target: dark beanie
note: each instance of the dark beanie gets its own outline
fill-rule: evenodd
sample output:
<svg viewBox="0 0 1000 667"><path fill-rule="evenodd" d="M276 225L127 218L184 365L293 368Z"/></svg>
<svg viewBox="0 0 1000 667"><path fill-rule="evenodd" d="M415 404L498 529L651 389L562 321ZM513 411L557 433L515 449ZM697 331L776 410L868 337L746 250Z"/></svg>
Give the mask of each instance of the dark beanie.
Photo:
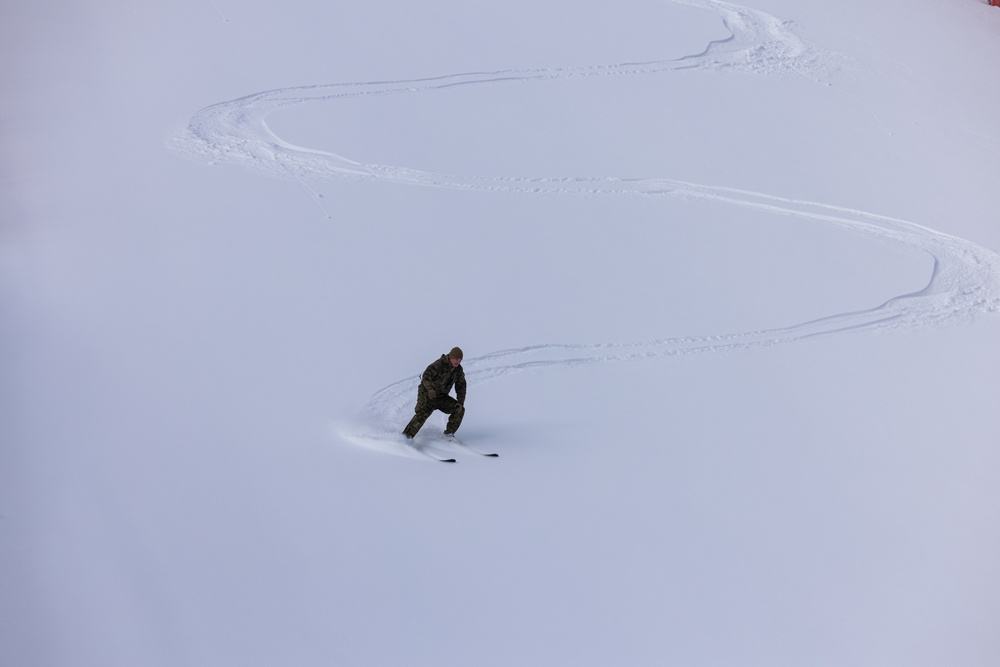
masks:
<svg viewBox="0 0 1000 667"><path fill-rule="evenodd" d="M458 347L453 347L448 356L453 359L462 360L464 357L462 350Z"/></svg>

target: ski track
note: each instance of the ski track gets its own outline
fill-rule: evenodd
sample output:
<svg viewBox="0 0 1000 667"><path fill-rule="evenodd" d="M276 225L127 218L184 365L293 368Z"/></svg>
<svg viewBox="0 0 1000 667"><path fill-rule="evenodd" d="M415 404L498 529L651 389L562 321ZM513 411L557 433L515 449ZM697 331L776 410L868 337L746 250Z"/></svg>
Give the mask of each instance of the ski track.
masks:
<svg viewBox="0 0 1000 667"><path fill-rule="evenodd" d="M864 331L885 331L952 324L1000 310L1000 255L979 245L908 221L849 208L724 187L696 184L667 178L481 177L428 172L397 166L359 163L332 153L291 145L272 133L265 122L268 114L290 105L347 98L431 92L454 87L604 76L633 76L674 71L733 70L768 75L799 75L823 84L822 77L846 59L806 44L782 20L760 11L717 0L669 0L718 14L731 36L711 42L702 53L670 60L547 69L517 69L453 74L422 79L301 86L266 91L207 107L194 114L187 127L169 142L177 152L211 163L233 163L272 176L295 180L309 192L304 180L376 179L395 183L476 191L542 195L591 196L633 196L711 201L829 224L869 237L917 247L934 258L932 272L924 289L895 297L874 308L837 314L788 327L706 336L673 338L627 343L581 344L543 344L494 352L465 362L470 381L479 383L530 370L697 354L713 354L777 345L816 337ZM340 429L340 435L352 442L387 452L410 455L397 434L411 414L416 375L383 388L371 397L357 423Z"/></svg>

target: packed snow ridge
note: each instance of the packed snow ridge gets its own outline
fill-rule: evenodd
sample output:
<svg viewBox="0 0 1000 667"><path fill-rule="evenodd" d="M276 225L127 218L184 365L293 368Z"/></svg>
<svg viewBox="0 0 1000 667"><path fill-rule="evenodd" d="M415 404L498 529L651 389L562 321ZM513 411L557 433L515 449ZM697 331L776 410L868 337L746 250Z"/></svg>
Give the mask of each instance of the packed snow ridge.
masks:
<svg viewBox="0 0 1000 667"><path fill-rule="evenodd" d="M824 74L836 70L846 58L809 45L795 34L788 23L764 12L716 0L671 0L718 14L731 36L709 43L703 52L670 60L547 69L516 69L453 74L419 79L300 86L266 91L206 107L195 114L184 131L169 141L177 152L211 163L234 163L270 176L296 180L359 179L476 191L573 196L625 196L713 201L833 225L857 234L918 248L933 257L933 271L920 291L899 295L874 308L831 315L792 326L748 332L634 342L593 344L545 344L496 352L465 361L468 374L478 383L528 369L747 349L842 333L944 325L1000 311L1000 255L984 247L905 220L828 204L666 178L572 177L529 178L509 175L490 177L437 173L390 165L360 163L332 153L292 145L271 132L266 123L268 114L290 105L368 96L424 94L457 86L482 86L514 81L531 82L573 78L713 70L801 76L822 84ZM410 408L415 378L406 378L377 392L368 402L365 426L342 435L367 442L395 434Z"/></svg>

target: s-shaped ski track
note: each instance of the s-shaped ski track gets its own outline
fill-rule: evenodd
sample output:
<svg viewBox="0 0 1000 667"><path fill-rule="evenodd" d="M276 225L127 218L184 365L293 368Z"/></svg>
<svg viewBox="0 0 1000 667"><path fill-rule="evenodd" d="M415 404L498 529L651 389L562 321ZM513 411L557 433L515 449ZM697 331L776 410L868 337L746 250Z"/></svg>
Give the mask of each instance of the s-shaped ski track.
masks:
<svg viewBox="0 0 1000 667"><path fill-rule="evenodd" d="M542 344L496 352L466 361L469 378L479 382L506 377L521 371L584 364L638 360L677 355L729 352L847 333L949 325L1000 311L1000 255L980 245L904 220L850 208L670 178L474 176L430 172L399 166L357 162L336 154L290 144L271 132L265 121L268 114L290 105L371 96L426 94L458 86L482 86L606 76L632 76L699 71L738 71L761 75L793 75L823 84L823 77L846 58L814 46L797 36L787 22L759 10L719 0L670 0L717 14L731 36L710 42L703 52L669 60L589 66L484 71L405 80L299 86L271 90L208 106L197 112L170 144L178 152L211 163L229 162L267 175L297 181L364 180L482 192L501 192L528 195L635 197L715 202L832 225L863 236L918 248L933 257L933 269L924 288L894 297L874 308L830 315L797 325L746 332L623 343L579 344ZM416 380L408 377L373 394L365 409L375 417L362 427L345 431L342 436L357 442L394 429L404 421Z"/></svg>

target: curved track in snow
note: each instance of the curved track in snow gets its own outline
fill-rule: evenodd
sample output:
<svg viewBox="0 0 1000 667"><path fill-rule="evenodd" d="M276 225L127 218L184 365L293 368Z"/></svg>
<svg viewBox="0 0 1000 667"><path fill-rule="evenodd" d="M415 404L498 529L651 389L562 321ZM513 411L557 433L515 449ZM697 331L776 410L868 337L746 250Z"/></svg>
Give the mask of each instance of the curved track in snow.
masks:
<svg viewBox="0 0 1000 667"><path fill-rule="evenodd" d="M710 336L605 344L547 344L495 352L464 363L471 381L480 382L528 369L747 349L854 331L885 330L947 324L1000 310L1000 255L979 245L907 221L838 206L664 178L479 177L422 171L399 166L359 163L336 154L295 146L272 134L265 121L269 114L288 105L356 97L425 93L457 86L488 85L503 81L534 81L616 75L632 75L698 69L737 70L763 74L797 74L816 80L840 58L805 44L784 22L766 13L717 0L670 0L717 13L731 34L728 38L711 42L702 53L671 60L553 69L519 69L464 73L424 79L304 86L267 91L206 107L194 115L185 130L170 142L177 151L211 163L230 162L272 176L297 180L336 179L377 179L394 183L482 191L579 196L628 196L706 200L827 223L864 235L922 249L934 259L934 268L924 289L895 297L872 309L841 313L789 327ZM342 435L359 442L376 443L395 436L411 414L415 376L378 391L367 404L374 418Z"/></svg>

